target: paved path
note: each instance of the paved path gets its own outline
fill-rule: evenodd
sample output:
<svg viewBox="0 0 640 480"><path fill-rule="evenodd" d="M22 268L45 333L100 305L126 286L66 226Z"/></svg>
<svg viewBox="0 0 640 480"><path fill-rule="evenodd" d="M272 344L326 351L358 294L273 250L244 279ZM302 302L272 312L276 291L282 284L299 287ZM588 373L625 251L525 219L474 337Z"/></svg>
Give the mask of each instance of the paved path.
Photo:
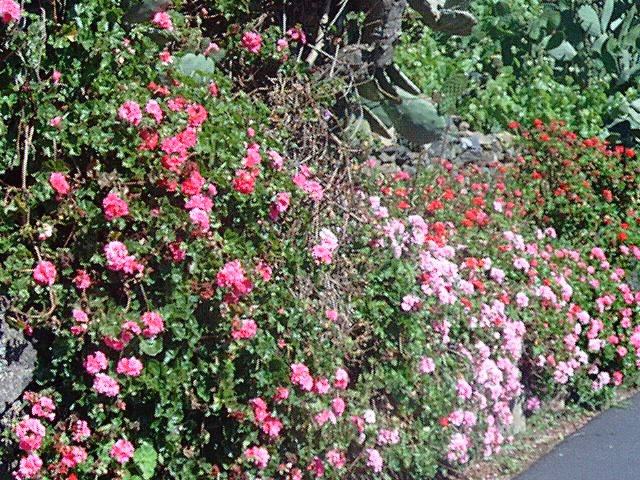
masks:
<svg viewBox="0 0 640 480"><path fill-rule="evenodd" d="M623 403L624 408L612 408L604 412L553 449L550 453L533 464L529 469L514 480L640 480L640 394L637 394L628 401Z"/></svg>

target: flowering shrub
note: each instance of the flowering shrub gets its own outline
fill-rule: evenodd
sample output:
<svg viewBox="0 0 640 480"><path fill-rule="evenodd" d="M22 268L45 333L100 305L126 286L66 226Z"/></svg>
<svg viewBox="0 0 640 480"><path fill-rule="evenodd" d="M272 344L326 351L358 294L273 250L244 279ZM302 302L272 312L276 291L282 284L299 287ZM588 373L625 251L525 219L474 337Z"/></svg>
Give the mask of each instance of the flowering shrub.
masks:
<svg viewBox="0 0 640 480"><path fill-rule="evenodd" d="M568 215L532 211L528 200L536 194L525 165L495 166L491 173L438 163L414 176L378 168L373 161L355 159L340 182L322 161L295 161L296 144L279 125L280 113L256 95L249 95L220 68L191 71L178 66L217 48L198 50L181 12L151 12L147 20L126 30L112 20L122 16L119 6L108 1L75 13L73 24L96 26L52 40L54 46L83 60L65 72L52 55L39 67L54 73L33 84L38 101L24 111L26 147L17 153L3 139L0 149L7 154L0 243L0 285L11 303L7 314L13 324L39 339L41 362L36 381L22 398L22 415L5 434L1 459L12 465L15 478L258 478L426 478L469 461L475 455L493 456L510 437L513 404L522 401L531 412L550 397L563 396L594 406L636 371L640 348L636 309L640 297L629 270L640 250L623 239L615 250L582 241L594 233L594 223L578 222L568 232L582 233L578 244L560 230ZM282 60L283 41L253 31L223 37L230 62ZM7 26L10 48L22 48L26 32ZM16 56L2 79L21 69L38 76ZM103 42L98 58L79 55L92 42ZM154 43L154 35L174 35L172 48ZM286 42L304 42L302 30L289 30ZM16 99L3 103L3 118L13 117ZM613 187L612 197L634 199L627 190ZM560 155L552 148L529 152L531 156ZM615 202L605 206L615 215L626 215ZM29 22L47 21L27 12ZM587 155L611 158L601 150Z"/></svg>

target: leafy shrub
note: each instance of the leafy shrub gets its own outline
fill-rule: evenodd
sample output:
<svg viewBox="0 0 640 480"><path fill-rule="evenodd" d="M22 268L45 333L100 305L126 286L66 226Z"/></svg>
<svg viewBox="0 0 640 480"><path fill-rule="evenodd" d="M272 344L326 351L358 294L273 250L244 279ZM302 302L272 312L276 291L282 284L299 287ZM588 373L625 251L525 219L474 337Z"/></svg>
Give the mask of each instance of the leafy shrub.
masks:
<svg viewBox="0 0 640 480"><path fill-rule="evenodd" d="M334 144L301 156L307 137L289 125L303 125L310 137L326 127L322 103L290 97L295 110L274 102L282 85L293 85L291 93L305 92L312 78L286 62L287 53L275 30L230 32L217 47L204 42L188 16L174 10L149 22L123 25L120 3L106 1L91 5L77 4L62 25L26 12L21 21L4 27L11 59L3 73L3 128L11 134L2 146L5 164L0 245L0 287L11 303L7 314L13 324L39 340L41 362L35 381L22 400L23 413L5 433L0 457L21 478L283 478L425 478L467 462L475 455L494 455L511 436L512 404L523 401L530 412L548 399L562 395L595 407L625 379L634 379L640 342L635 311L640 295L628 280L638 249L597 249L585 233L577 246L548 225L538 230L539 215L529 208L537 189L520 165L458 170L448 163L432 165L415 175L383 168ZM255 75L273 70L289 77L264 96L268 81ZM38 44L32 37L43 29L59 33ZM601 182L619 182L619 169L612 169ZM556 155L555 150L535 143L539 156ZM301 34L295 30L287 35L291 50ZM575 224L593 235L594 222ZM563 223L560 207L549 218ZM618 204L598 206L617 213Z"/></svg>

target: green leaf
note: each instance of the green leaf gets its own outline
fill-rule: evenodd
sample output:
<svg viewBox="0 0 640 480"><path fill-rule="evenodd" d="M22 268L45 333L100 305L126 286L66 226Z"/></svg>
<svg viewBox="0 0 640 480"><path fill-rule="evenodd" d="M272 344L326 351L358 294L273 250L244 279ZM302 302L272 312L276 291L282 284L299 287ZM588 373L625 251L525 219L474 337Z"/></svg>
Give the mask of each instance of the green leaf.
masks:
<svg viewBox="0 0 640 480"><path fill-rule="evenodd" d="M603 32L600 24L600 20L596 11L591 5L585 5L579 8L577 13L582 27L586 32L593 36L600 36Z"/></svg>
<svg viewBox="0 0 640 480"><path fill-rule="evenodd" d="M188 53L181 58L178 64L178 69L183 75L195 78L201 81L209 81L215 69L215 64L213 60L201 54L197 54Z"/></svg>
<svg viewBox="0 0 640 480"><path fill-rule="evenodd" d="M158 337L152 340L141 340L140 345L140 350L147 355L151 356L155 356L159 354L163 349L163 341L162 337Z"/></svg>
<svg viewBox="0 0 640 480"><path fill-rule="evenodd" d="M605 32L609 24L613 12L614 4L614 0L606 0L603 9L601 17L601 23L602 31Z"/></svg>
<svg viewBox="0 0 640 480"><path fill-rule="evenodd" d="M559 46L549 51L549 54L554 58L561 61L569 61L573 59L577 54L577 52L573 46L567 41L563 41Z"/></svg>
<svg viewBox="0 0 640 480"><path fill-rule="evenodd" d="M143 441L136 447L133 459L144 480L148 480L152 478L157 464L157 453L151 443L146 441Z"/></svg>

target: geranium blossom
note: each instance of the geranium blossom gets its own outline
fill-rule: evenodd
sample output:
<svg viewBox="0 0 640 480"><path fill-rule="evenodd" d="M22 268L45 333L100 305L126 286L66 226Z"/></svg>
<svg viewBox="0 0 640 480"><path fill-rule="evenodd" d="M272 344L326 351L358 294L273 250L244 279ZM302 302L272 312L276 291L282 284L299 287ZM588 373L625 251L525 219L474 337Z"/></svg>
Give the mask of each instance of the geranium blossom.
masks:
<svg viewBox="0 0 640 480"><path fill-rule="evenodd" d="M139 124L142 119L142 112L140 108L139 104L133 101L127 101L122 104L118 111L118 114L121 119L136 126Z"/></svg>
<svg viewBox="0 0 640 480"><path fill-rule="evenodd" d="M0 21L6 24L13 21L18 21L21 16L21 10L19 4L12 0L0 0Z"/></svg>
<svg viewBox="0 0 640 480"><path fill-rule="evenodd" d="M133 456L135 452L135 449L132 443L127 440L123 439L118 439L112 447L110 451L110 456L115 459L118 463L123 464L127 463Z"/></svg>
<svg viewBox="0 0 640 480"><path fill-rule="evenodd" d="M56 279L57 273L56 268L54 264L48 261L40 261L34 269L32 274L34 279L38 284L43 285L50 286L54 284Z"/></svg>

